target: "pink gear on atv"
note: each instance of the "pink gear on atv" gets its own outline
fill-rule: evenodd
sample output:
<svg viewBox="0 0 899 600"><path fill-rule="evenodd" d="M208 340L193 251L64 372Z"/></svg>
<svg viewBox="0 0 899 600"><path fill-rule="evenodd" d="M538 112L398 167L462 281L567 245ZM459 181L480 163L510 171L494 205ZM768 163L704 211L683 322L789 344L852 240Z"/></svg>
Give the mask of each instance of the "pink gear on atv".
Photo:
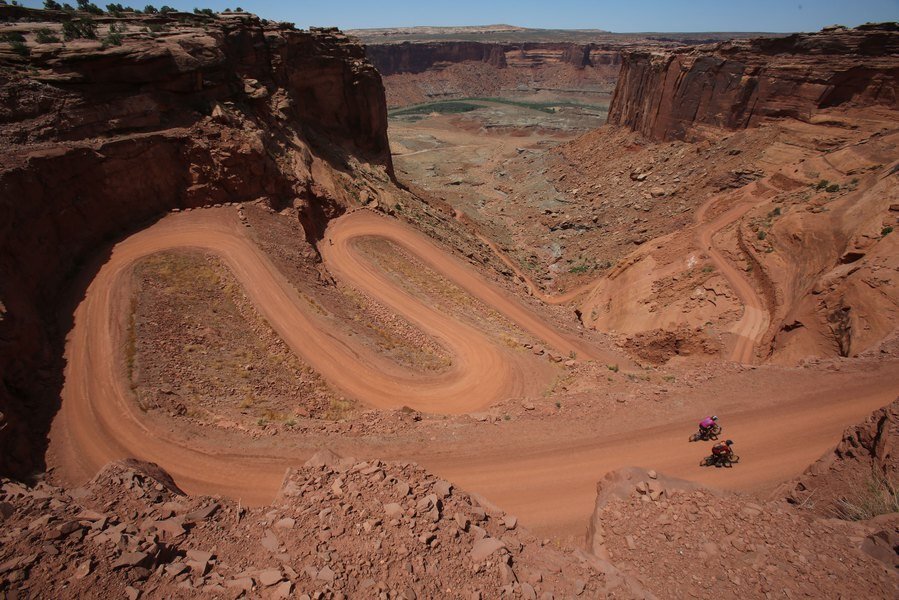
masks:
<svg viewBox="0 0 899 600"><path fill-rule="evenodd" d="M705 429L710 429L716 424L712 417L706 417L706 418L702 420L699 424L700 428Z"/></svg>

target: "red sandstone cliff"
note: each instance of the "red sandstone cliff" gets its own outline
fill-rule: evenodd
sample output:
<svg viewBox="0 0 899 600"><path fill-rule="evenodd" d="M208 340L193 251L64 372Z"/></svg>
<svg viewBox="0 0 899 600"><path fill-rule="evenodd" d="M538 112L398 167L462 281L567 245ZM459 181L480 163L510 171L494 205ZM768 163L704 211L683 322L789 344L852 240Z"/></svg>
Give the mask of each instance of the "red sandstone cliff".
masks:
<svg viewBox="0 0 899 600"><path fill-rule="evenodd" d="M609 115L609 123L627 127L658 140L682 139L689 136L692 128L700 124L735 129L753 126L767 119L781 117L807 118L820 108L849 104L864 106L878 104L899 108L899 24L889 23L851 29L832 28L811 34L798 34L783 38L746 40L661 52L637 51L625 54Z"/></svg>
<svg viewBox="0 0 899 600"><path fill-rule="evenodd" d="M423 43L404 42L399 44L371 45L366 46L366 55L381 74L386 76L401 73L420 73L443 64L471 61L484 62L499 68L506 67L505 52L501 44L475 42Z"/></svg>
<svg viewBox="0 0 899 600"><path fill-rule="evenodd" d="M404 73L420 73L430 70L439 69L451 64L470 61L486 63L497 68L511 66L532 68L553 63L569 64L579 68L596 65L605 66L618 66L621 60L620 46L607 44L580 44L568 42L532 42L512 43L455 41L437 42L406 42L399 43L373 44L366 45L366 53L369 59L384 77Z"/></svg>
<svg viewBox="0 0 899 600"><path fill-rule="evenodd" d="M366 48L366 54L385 79L389 107L397 107L440 99L501 95L510 91L552 89L600 94L610 93L620 66L622 45L613 43L604 44L564 42L480 42L465 41L409 42L399 43L371 43Z"/></svg>
<svg viewBox="0 0 899 600"><path fill-rule="evenodd" d="M318 238L327 221L352 202L353 187L341 179L359 163L369 163L384 181L393 176L386 132L386 103L380 76L364 57L363 49L335 30L299 31L245 14L224 18L190 17L119 20L127 26L121 45L103 46L96 40L76 40L66 43L36 43L35 32L44 27L59 31L60 23L16 23L10 28L23 33L29 53L26 57L0 46L0 229L0 473L24 477L42 467L44 437L58 397L62 327L53 328L62 290L69 288L69 278L107 241L171 208L268 198L272 205L296 207L309 239ZM32 11L33 19L46 19L48 12Z"/></svg>

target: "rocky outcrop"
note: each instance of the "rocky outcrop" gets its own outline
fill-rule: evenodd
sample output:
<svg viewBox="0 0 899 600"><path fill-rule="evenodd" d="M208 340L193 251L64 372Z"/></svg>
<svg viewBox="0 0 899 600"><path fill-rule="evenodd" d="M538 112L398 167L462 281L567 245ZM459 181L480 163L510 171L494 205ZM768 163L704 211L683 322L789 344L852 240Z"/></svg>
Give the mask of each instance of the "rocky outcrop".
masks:
<svg viewBox="0 0 899 600"><path fill-rule="evenodd" d="M711 598L723 593L760 600L770 596L772 589L782 590L785 596L818 596L825 588L830 596L894 597L897 576L884 568L877 554L886 554L885 541L874 550L855 551L867 528L859 528L856 524L816 518L779 502L758 503L746 495L707 489L695 483L670 478L648 471L632 468L609 474L598 486L597 502L587 539L588 546L596 555L594 566L605 574L607 588L613 588L615 597L666 598Z"/></svg>
<svg viewBox="0 0 899 600"><path fill-rule="evenodd" d="M561 61L572 65L578 68L584 68L588 66L592 66L591 57L591 47L588 45L578 46L580 45L571 45L562 51Z"/></svg>
<svg viewBox="0 0 899 600"><path fill-rule="evenodd" d="M60 23L16 24L26 37L27 56L0 50L0 215L0 473L22 477L40 469L49 420L55 409L61 377L61 332L67 331L66 322L54 327L58 312L71 315L60 294L103 244L169 209L265 198L272 206L296 208L309 240L318 238L327 221L355 201L350 175L358 163L368 163L367 174L387 182L392 174L386 131L386 104L380 76L364 57L363 49L335 30L300 31L243 14L224 18L160 18L136 18L119 20L127 27L118 46L85 39L66 44L36 42L35 33L39 28L60 29Z"/></svg>
<svg viewBox="0 0 899 600"><path fill-rule="evenodd" d="M705 125L728 129L738 129L754 126L768 119L783 117L807 119L819 109L840 105L866 106L879 104L899 108L899 24L888 23L849 29L838 27L811 34L798 34L782 38L763 38L661 52L635 51L626 53L609 113L609 123L624 126L658 140L683 139L689 137L696 126Z"/></svg>
<svg viewBox="0 0 899 600"><path fill-rule="evenodd" d="M899 492L899 398L887 406L872 413L864 422L846 429L838 445L806 470L799 478L783 487L779 492L792 504L814 510L822 515L849 518L871 517L876 515L852 514L853 509L868 509L876 507L879 493ZM887 508L896 508L886 503Z"/></svg>
<svg viewBox="0 0 899 600"><path fill-rule="evenodd" d="M168 476L153 464L130 462L108 464L76 497L43 482L32 488L0 478L0 594L6 597L146 597L183 598L201 595L256 598L345 597L436 598L565 597L599 598L609 594L601 576L575 551L554 549L522 527L513 515L505 514L413 464L351 459L326 452L315 455L304 467L288 470L282 491L274 505L248 508L237 501L182 495L170 486Z"/></svg>

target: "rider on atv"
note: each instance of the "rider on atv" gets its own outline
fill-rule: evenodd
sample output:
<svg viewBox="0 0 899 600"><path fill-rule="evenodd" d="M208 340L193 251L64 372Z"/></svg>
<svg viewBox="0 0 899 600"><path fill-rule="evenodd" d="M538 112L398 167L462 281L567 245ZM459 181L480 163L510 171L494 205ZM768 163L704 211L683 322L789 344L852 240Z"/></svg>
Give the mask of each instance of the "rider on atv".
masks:
<svg viewBox="0 0 899 600"><path fill-rule="evenodd" d="M729 459L733 456L733 452L732 448L733 442L732 440L726 440L725 442L716 444L712 449L712 458L717 462L721 462Z"/></svg>

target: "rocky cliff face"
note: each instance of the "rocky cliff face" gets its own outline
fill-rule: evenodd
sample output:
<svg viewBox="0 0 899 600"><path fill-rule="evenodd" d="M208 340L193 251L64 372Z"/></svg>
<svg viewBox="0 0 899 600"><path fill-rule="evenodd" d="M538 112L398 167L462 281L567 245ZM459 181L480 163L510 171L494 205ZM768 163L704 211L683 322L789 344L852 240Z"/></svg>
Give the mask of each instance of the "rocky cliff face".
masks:
<svg viewBox="0 0 899 600"><path fill-rule="evenodd" d="M851 29L831 28L815 34L798 34L783 38L746 40L661 52L636 51L625 54L609 115L609 123L625 126L657 140L683 139L690 136L696 126L707 125L729 129L752 127L770 118L787 117L807 119L819 109L840 105L866 106L878 104L899 107L899 24L888 23Z"/></svg>
<svg viewBox="0 0 899 600"><path fill-rule="evenodd" d="M310 240L318 238L327 221L355 201L351 175L362 162L368 175L386 182L393 176L386 132L386 104L381 79L360 48L335 30L296 31L291 26L270 24L248 14L219 19L180 15L170 18L124 19L121 46L81 39L65 43L36 43L36 30L60 31L61 23L17 23L10 28L24 34L27 53L14 53L0 46L0 281L0 472L24 478L42 466L44 440L59 388L62 327L54 327L62 290L69 288L70 277L107 241L171 208L266 198L272 206L295 208ZM47 19L47 12L33 11L34 19Z"/></svg>
<svg viewBox="0 0 899 600"><path fill-rule="evenodd" d="M506 67L505 52L501 44L475 42L415 43L405 42L400 44L370 45L366 47L367 56L383 76L401 73L420 73L443 64L471 61L484 62L499 68Z"/></svg>
<svg viewBox="0 0 899 600"><path fill-rule="evenodd" d="M472 42L466 41L408 42L398 43L373 43L366 47L367 56L384 77L389 107L398 107L441 99L504 95L510 92L553 90L588 94L584 101L591 104L599 97L605 102L614 85L621 59L621 45L565 42Z"/></svg>
<svg viewBox="0 0 899 600"><path fill-rule="evenodd" d="M448 41L444 42L418 43L409 42L386 44L371 44L366 47L366 54L382 75L386 76L404 73L420 73L433 69L439 69L450 64L471 61L486 63L498 68L510 66L525 67L534 67L555 63L569 64L581 68L595 65L620 65L621 56L618 48L602 45L559 42L533 42L516 44L489 42Z"/></svg>

